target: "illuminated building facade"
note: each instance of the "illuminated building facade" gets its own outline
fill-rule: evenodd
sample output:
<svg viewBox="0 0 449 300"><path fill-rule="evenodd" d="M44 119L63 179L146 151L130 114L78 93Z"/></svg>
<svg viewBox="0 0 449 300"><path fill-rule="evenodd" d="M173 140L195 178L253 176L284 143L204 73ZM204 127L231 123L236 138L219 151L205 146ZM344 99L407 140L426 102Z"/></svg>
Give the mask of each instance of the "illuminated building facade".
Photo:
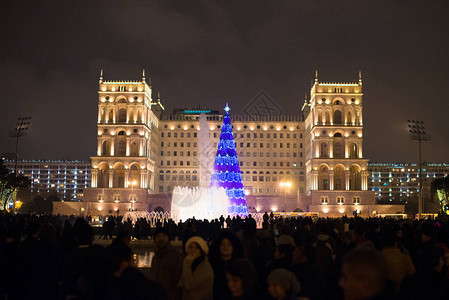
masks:
<svg viewBox="0 0 449 300"><path fill-rule="evenodd" d="M417 199L419 190L419 169L416 164L394 163L396 164L382 163L369 163L370 177L369 182L369 189L375 192L375 197L378 203L383 204L404 204L414 198ZM431 184L433 180L447 176L449 173L449 164L441 163L427 163L423 165L422 173L423 197L425 205L424 210L430 211L431 196Z"/></svg>
<svg viewBox="0 0 449 300"><path fill-rule="evenodd" d="M159 119L156 115L163 109L160 101L153 101L151 86L145 81L145 70L143 72L141 81L107 81L100 75L98 96L97 151L96 156L92 157L92 181L91 188L86 191L87 213L100 214L106 208L105 214L115 211L144 210L149 210L147 195L154 191L155 164L155 155L157 146L159 142L157 130Z"/></svg>
<svg viewBox="0 0 449 300"><path fill-rule="evenodd" d="M231 121L249 212L280 211L316 211L322 214L333 215L351 214L356 210L363 215L370 215L378 210L375 206L374 192L368 189L368 159L363 157L362 79L355 83L320 83L317 77L310 93L311 97L295 115L272 116L268 115L231 115ZM199 186L199 120L202 113L206 115L213 156L214 158L224 117L220 112L207 109L176 109L173 114L165 114L161 99L153 100L151 86L146 83L144 73L141 81L105 81L101 73L99 85L97 140L97 155L92 158L92 187L85 192L87 214L123 213L129 210L171 210L170 197L175 186ZM206 174L206 181L210 180L210 174Z"/></svg>
<svg viewBox="0 0 449 300"><path fill-rule="evenodd" d="M52 190L57 192L62 201L83 201L85 189L89 187L91 182L91 164L86 162L78 161L62 161L40 160L24 160L18 162L18 172L30 178L31 184L31 194L47 195ZM5 160L3 164L12 172L14 172L14 160Z"/></svg>
<svg viewBox="0 0 449 300"><path fill-rule="evenodd" d="M303 107L309 112L305 122L308 148L306 158L307 186L306 190L310 197L309 210L327 213L338 213L351 215L355 212L371 215L374 210L371 206L375 205L374 193L368 190L368 159L363 158L363 116L362 112L363 104L362 79L359 73L359 82L351 83L327 83L319 82L317 73L310 93L311 97L309 102Z"/></svg>

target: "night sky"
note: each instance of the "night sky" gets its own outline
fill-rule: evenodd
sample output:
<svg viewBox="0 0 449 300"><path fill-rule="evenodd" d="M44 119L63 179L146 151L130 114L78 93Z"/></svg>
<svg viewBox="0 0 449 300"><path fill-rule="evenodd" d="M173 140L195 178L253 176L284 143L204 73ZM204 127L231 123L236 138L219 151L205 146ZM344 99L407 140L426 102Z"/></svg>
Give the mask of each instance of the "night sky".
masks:
<svg viewBox="0 0 449 300"><path fill-rule="evenodd" d="M151 79L154 92L160 91L168 113L175 107L195 107L199 105L221 110L228 100L234 114L239 113L262 89L286 112L299 114L305 93L309 93L311 82L318 68L320 81L358 81L358 71L362 70L364 89L364 156L374 162L417 162L417 143L409 140L407 119L422 119L433 139L423 147L423 158L430 162L449 162L449 100L447 96L449 87L449 40L449 1L422 1L400 0L357 1L313 0L291 1L207 1L60 1L23 1L3 0L0 4L0 87L1 93L0 152L15 152L15 141L7 136L19 116L32 116L32 122L28 136L21 140L21 156L26 159L71 159L86 160L96 152L96 130L99 72L103 67L105 80L121 79L140 80L143 67Z"/></svg>

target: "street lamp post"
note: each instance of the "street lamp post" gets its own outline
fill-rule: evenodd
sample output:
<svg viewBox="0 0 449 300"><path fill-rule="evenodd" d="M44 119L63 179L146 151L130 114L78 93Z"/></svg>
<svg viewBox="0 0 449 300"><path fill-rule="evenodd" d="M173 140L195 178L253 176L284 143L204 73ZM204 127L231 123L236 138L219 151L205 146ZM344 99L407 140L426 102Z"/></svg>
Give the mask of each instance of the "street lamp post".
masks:
<svg viewBox="0 0 449 300"><path fill-rule="evenodd" d="M418 206L418 218L420 221L423 211L423 202L422 195L423 197L422 181L422 173L421 142L424 141L431 141L431 135L427 134L425 130L424 123L423 121L413 120L408 120L409 126L408 124L410 136L410 140L417 140L419 147L419 160L418 164L419 170L419 183Z"/></svg>
<svg viewBox="0 0 449 300"><path fill-rule="evenodd" d="M19 138L27 135L28 126L30 123L31 117L19 117L14 130L10 131L9 134L10 137L15 137L16 139L16 148L15 155L14 172L16 177L17 177L18 169L18 161L19 153L18 155L19 143Z"/></svg>
<svg viewBox="0 0 449 300"><path fill-rule="evenodd" d="M286 219L286 199L287 187L288 189L291 185L291 183L290 182L281 182L280 185L284 192L284 215Z"/></svg>
<svg viewBox="0 0 449 300"><path fill-rule="evenodd" d="M135 202L133 190L135 185L137 184L136 180L131 181L133 182L128 181L128 184L131 185L132 192L131 195L131 201L130 199L131 205L131 211L133 211L133 205Z"/></svg>

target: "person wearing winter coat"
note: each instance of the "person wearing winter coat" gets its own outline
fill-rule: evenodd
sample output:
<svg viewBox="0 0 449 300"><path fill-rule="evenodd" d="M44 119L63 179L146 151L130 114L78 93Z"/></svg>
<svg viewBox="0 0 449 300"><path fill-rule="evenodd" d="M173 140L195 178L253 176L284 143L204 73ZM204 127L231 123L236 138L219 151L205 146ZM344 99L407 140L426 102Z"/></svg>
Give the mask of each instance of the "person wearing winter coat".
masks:
<svg viewBox="0 0 449 300"><path fill-rule="evenodd" d="M195 236L189 239L186 243L185 252L186 250L187 255L184 260L181 278L179 284L182 288L182 300L213 300L213 286L214 274L211 266L207 259L207 255L209 251L207 244L201 237Z"/></svg>

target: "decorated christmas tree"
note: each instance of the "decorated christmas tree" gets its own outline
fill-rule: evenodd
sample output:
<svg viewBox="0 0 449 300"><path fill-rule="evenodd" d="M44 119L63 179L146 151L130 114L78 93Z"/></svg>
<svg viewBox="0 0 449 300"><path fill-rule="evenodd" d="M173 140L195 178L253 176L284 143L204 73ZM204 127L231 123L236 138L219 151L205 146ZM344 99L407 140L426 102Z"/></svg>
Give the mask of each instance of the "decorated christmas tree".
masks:
<svg viewBox="0 0 449 300"><path fill-rule="evenodd" d="M246 204L245 196L236 148L229 115L230 107L226 103L224 120L221 130L219 143L215 160L213 173L211 179L211 187L223 187L225 190L230 202L228 213L242 216L246 216L248 212Z"/></svg>

